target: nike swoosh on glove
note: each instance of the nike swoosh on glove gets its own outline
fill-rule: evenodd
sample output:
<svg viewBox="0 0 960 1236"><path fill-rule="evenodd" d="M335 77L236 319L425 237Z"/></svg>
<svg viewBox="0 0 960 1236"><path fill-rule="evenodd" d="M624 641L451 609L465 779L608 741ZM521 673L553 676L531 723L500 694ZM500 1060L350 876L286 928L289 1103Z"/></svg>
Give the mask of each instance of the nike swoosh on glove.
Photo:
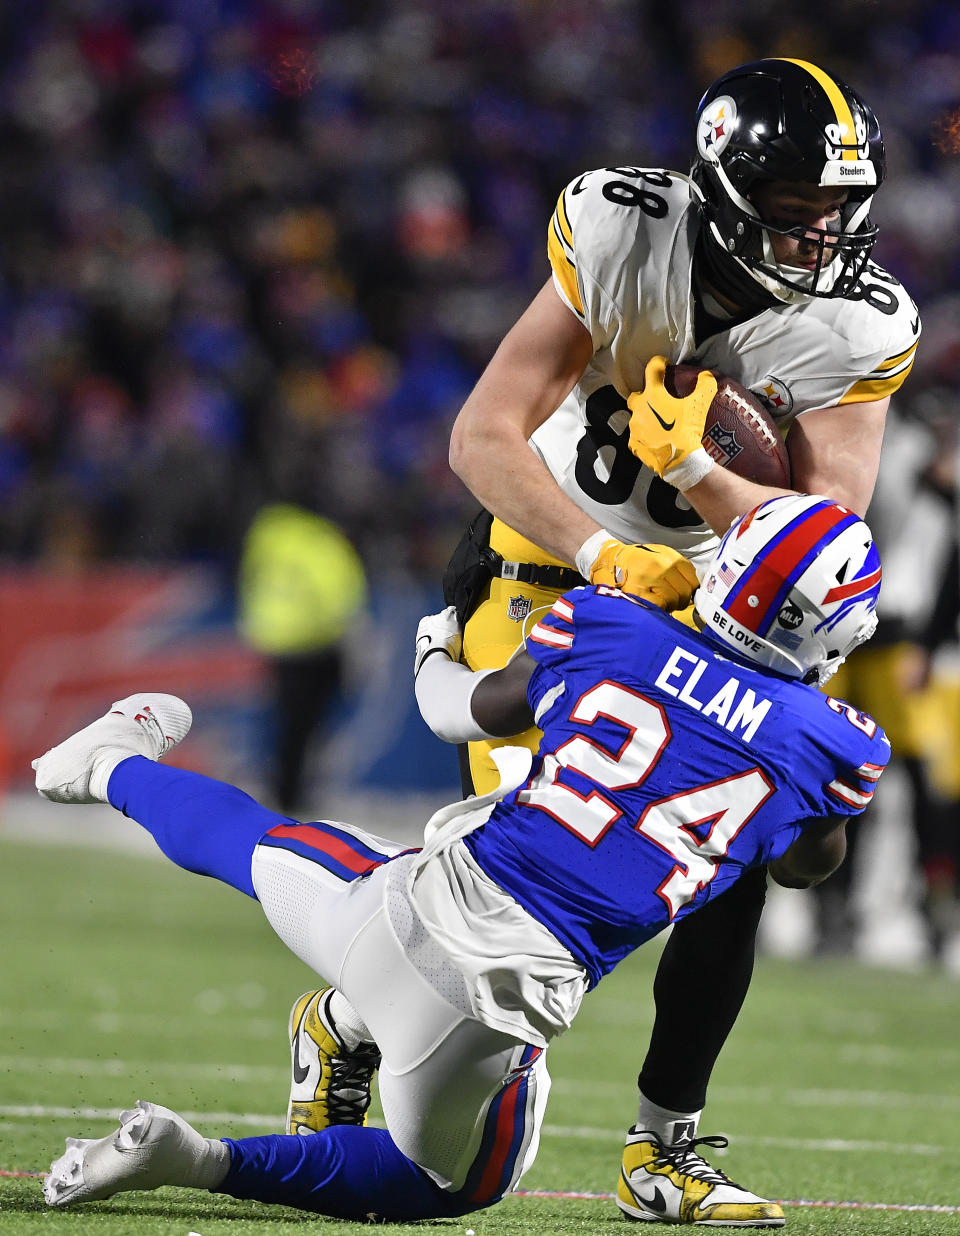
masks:
<svg viewBox="0 0 960 1236"><path fill-rule="evenodd" d="M462 648L462 633L459 623L455 606L450 606L439 613L424 616L420 621L417 629L414 672L416 678L425 659L434 652L443 652L453 661L459 661Z"/></svg>
<svg viewBox="0 0 960 1236"><path fill-rule="evenodd" d="M717 378L707 370L699 374L694 390L687 396L679 397L671 395L664 385L667 362L664 356L655 356L646 364L644 390L630 394L627 401L631 416L629 430L629 450L662 478L669 480L665 473L681 464L694 452L702 450L702 442L708 410L718 388Z"/></svg>

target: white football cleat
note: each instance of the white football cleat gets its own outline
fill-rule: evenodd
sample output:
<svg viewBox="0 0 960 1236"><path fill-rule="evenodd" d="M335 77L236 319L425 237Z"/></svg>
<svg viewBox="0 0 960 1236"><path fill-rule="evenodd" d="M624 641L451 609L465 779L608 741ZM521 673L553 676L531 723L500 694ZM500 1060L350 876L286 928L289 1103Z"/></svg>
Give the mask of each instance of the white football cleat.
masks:
<svg viewBox="0 0 960 1236"><path fill-rule="evenodd" d="M135 754L157 761L186 736L192 724L192 711L183 700L173 695L153 692L141 692L113 704L110 712L79 731L31 763L36 772L36 787L41 796L55 802L74 804L106 803L108 778L119 762Z"/></svg>
<svg viewBox="0 0 960 1236"><path fill-rule="evenodd" d="M229 1150L224 1143L205 1138L175 1112L160 1105L139 1100L136 1108L121 1112L119 1129L101 1139L66 1138L66 1153L52 1163L43 1185L44 1199L52 1208L105 1199L117 1193L134 1190L150 1190L166 1185L213 1189L225 1178L230 1161Z"/></svg>

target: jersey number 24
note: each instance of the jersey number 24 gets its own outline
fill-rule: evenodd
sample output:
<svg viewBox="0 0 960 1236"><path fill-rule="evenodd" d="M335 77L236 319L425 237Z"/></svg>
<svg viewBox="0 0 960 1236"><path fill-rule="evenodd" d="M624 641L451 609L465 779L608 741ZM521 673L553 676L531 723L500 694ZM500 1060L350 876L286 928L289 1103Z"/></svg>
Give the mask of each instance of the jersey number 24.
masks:
<svg viewBox="0 0 960 1236"><path fill-rule="evenodd" d="M575 735L546 757L540 770L517 800L542 810L593 848L624 813L611 796L640 786L658 764L673 736L665 710L650 698L607 679L581 695L569 717L580 726L591 726L600 716L623 727L627 734L622 744L614 751L584 734ZM669 855L675 864L656 891L666 904L671 918L715 877L718 862L740 832L775 789L762 769L755 767L740 773L693 787L647 803L634 829ZM597 787L583 794L559 778L564 768L579 773Z"/></svg>

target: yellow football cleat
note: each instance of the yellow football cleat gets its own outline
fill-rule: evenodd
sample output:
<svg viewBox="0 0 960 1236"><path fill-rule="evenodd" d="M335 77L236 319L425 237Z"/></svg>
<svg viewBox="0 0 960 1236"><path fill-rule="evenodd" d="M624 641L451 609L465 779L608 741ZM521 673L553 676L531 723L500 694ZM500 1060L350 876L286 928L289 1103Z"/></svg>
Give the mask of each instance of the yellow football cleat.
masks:
<svg viewBox="0 0 960 1236"><path fill-rule="evenodd" d="M349 1051L339 1036L328 1007L335 988L326 987L300 995L291 1012L289 1026L291 1049L292 1081L285 1132L308 1135L335 1125L365 1125L371 1098L371 1082L380 1062L380 1053L375 1044L365 1043Z"/></svg>
<svg viewBox="0 0 960 1236"><path fill-rule="evenodd" d="M617 1193L617 1205L627 1218L664 1223L722 1227L782 1228L786 1220L780 1205L752 1194L715 1169L694 1150L697 1145L704 1144L720 1148L726 1147L727 1139L720 1136L697 1138L666 1147L655 1133L634 1127L628 1132Z"/></svg>

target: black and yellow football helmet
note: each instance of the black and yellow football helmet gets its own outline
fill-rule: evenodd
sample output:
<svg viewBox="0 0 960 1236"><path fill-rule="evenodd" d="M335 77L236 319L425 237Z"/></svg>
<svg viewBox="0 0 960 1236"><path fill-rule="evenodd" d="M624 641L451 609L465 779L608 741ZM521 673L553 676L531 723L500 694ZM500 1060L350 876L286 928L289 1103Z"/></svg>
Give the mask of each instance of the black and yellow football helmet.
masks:
<svg viewBox="0 0 960 1236"><path fill-rule="evenodd" d="M722 269L725 284L734 292L748 292L756 298L758 284L768 295L789 303L808 296L841 297L850 291L866 264L879 231L868 215L872 199L885 176L885 155L879 126L873 111L848 84L804 60L764 59L735 68L718 79L703 96L697 113L696 156L691 175L700 192L710 266ZM848 190L837 231L785 226L762 218L749 198L760 181L796 182ZM811 271L777 263L770 244L771 232L809 240L811 231L818 237L818 258Z"/></svg>

